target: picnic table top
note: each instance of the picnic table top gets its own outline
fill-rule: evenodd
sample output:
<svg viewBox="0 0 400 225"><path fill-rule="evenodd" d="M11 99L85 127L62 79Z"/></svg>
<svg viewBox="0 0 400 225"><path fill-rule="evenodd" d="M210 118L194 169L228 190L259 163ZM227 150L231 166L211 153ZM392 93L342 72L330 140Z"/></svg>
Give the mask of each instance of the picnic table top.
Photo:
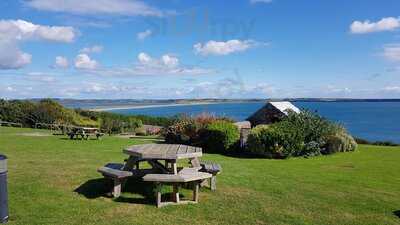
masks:
<svg viewBox="0 0 400 225"><path fill-rule="evenodd" d="M188 146L189 145L169 144L144 144L142 145L138 145L130 146L124 149L123 152L131 156L135 156L144 159L170 159L175 160L180 159L193 158L202 157L202 149L198 147Z"/></svg>

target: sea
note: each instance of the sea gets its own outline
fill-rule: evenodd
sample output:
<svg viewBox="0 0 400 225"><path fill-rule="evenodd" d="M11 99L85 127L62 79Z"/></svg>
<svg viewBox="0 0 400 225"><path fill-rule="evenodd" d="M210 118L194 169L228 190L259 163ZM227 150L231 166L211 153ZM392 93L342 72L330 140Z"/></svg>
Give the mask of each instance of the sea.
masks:
<svg viewBox="0 0 400 225"><path fill-rule="evenodd" d="M388 141L400 143L400 102L293 102L299 108L313 111L328 119L339 123L346 127L353 136L371 141ZM168 106L144 108L126 109L110 110L113 112L128 115L133 115L138 114L156 116L173 116L179 114L195 115L203 113L209 113L218 116L226 116L238 121L244 120L266 103L258 102L254 103L225 103L194 105L188 105Z"/></svg>

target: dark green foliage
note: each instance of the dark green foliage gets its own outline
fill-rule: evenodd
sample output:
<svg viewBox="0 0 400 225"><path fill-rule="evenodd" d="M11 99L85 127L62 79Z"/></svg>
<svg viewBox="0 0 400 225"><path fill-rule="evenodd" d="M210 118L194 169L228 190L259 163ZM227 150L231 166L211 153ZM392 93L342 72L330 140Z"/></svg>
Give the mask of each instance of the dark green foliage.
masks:
<svg viewBox="0 0 400 225"><path fill-rule="evenodd" d="M99 121L100 119L100 128L105 132L109 134L115 134L127 132L131 132L134 133L137 128L142 127L142 121L136 118L128 116L117 114L106 112L99 112L96 116Z"/></svg>
<svg viewBox="0 0 400 225"><path fill-rule="evenodd" d="M12 122L21 123L26 127L34 127L36 123L54 124L73 125L78 126L99 127L105 132L111 134L125 132L134 132L135 130L143 125L141 120L133 116L126 116L112 113L88 111L79 109L75 110L65 108L60 104L55 101L49 99L45 99L36 103L20 100L10 101L0 100L0 119L5 121Z"/></svg>
<svg viewBox="0 0 400 225"><path fill-rule="evenodd" d="M229 118L219 118L209 114L201 114L195 117L191 117L183 115L178 116L174 124L164 130L163 134L167 143L185 144L204 147L204 151L225 152L232 148L234 144L238 142L239 138L239 133L238 129Z"/></svg>
<svg viewBox="0 0 400 225"><path fill-rule="evenodd" d="M20 123L27 127L34 127L36 123L57 124L75 125L90 126L96 126L99 124L97 122L86 117L84 117L78 114L73 110L67 109L58 103L52 100L48 99L44 99L37 103L21 100L14 100L10 101L0 100L0 119L5 121L12 122Z"/></svg>
<svg viewBox="0 0 400 225"><path fill-rule="evenodd" d="M168 143L184 144L199 145L199 130L205 127L205 125L198 122L193 118L191 117L182 117L178 120L172 125L165 129L164 133L165 141Z"/></svg>
<svg viewBox="0 0 400 225"><path fill-rule="evenodd" d="M172 117L156 117L144 115L124 115L125 118L128 117L133 119L142 121L143 124L150 125L161 126L166 127L172 125L177 119L178 121L178 116ZM98 120L98 118L102 118L111 116L112 117L111 115L118 115L114 113L90 111L81 109L76 109L75 111L79 114L83 116L88 117L94 120Z"/></svg>
<svg viewBox="0 0 400 225"><path fill-rule="evenodd" d="M142 121L144 123L142 124L150 125L161 126L166 127L171 125L175 122L176 118L177 117L156 117L144 115L133 115L129 116L132 117Z"/></svg>
<svg viewBox="0 0 400 225"><path fill-rule="evenodd" d="M305 144L300 154L302 156L309 157L316 156L321 154L321 147L319 143L314 141L312 141L310 142Z"/></svg>
<svg viewBox="0 0 400 225"><path fill-rule="evenodd" d="M271 158L285 158L293 156L304 156L306 157L318 155L322 153L327 154L338 152L354 151L357 146L353 138L349 135L343 127L309 111L304 111L298 114L291 112L280 122L268 126L262 125L253 129L248 137L247 148L249 152Z"/></svg>
<svg viewBox="0 0 400 225"><path fill-rule="evenodd" d="M248 137L247 148L252 153L270 158L285 158L289 157L293 155L299 155L299 150L303 149L304 145L304 142L301 136L301 133L293 127L288 127L280 126L277 124L268 126L266 125L260 125L253 129Z"/></svg>
<svg viewBox="0 0 400 225"><path fill-rule="evenodd" d="M399 146L399 144L389 141L377 141L373 142L363 139L359 138L355 137L357 138L354 138L357 144L366 144L370 145L385 146Z"/></svg>
<svg viewBox="0 0 400 225"><path fill-rule="evenodd" d="M284 147L285 141L285 134L278 129L272 126L264 125L260 125L254 128L253 128L249 136L248 135L247 146L248 150L252 153L269 158L284 158L288 153Z"/></svg>
<svg viewBox="0 0 400 225"><path fill-rule="evenodd" d="M135 130L135 135L140 136L145 136L149 134L145 131L147 130L143 128L145 127L140 127L136 129Z"/></svg>
<svg viewBox="0 0 400 225"><path fill-rule="evenodd" d="M238 128L233 123L223 120L213 122L206 126L206 127L201 133L202 145L206 151L211 152L216 152L225 153L233 149L235 145L239 140L240 136Z"/></svg>

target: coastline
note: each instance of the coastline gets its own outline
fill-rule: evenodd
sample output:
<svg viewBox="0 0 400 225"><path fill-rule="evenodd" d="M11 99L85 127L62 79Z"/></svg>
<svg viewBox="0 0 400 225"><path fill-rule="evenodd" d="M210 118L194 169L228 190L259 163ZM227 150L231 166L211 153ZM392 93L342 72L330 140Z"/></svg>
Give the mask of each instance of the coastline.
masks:
<svg viewBox="0 0 400 225"><path fill-rule="evenodd" d="M196 103L182 103L166 104L162 104L142 105L135 105L119 106L101 107L101 106L98 108L92 108L88 110L90 111L94 111L98 112L105 111L119 110L132 109L136 109L155 108L172 107L183 106L202 105L221 104L220 102L198 102ZM240 103L238 102L233 102L236 103Z"/></svg>

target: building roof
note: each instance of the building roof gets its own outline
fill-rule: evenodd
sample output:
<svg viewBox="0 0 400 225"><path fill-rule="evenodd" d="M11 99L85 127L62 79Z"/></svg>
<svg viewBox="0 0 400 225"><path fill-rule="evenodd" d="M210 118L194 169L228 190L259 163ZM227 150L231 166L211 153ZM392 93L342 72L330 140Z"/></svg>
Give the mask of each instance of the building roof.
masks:
<svg viewBox="0 0 400 225"><path fill-rule="evenodd" d="M289 110L291 110L297 113L300 113L300 109L299 109L291 103L286 101L282 101L284 102L269 102L269 104L270 104L283 113L287 115Z"/></svg>
<svg viewBox="0 0 400 225"><path fill-rule="evenodd" d="M269 102L266 104L248 118L246 120L250 121L250 122L253 127L262 124L270 124L276 122L280 120L284 117L288 115L289 111L292 111L296 113L300 113L300 109L299 109L295 106L289 102Z"/></svg>

